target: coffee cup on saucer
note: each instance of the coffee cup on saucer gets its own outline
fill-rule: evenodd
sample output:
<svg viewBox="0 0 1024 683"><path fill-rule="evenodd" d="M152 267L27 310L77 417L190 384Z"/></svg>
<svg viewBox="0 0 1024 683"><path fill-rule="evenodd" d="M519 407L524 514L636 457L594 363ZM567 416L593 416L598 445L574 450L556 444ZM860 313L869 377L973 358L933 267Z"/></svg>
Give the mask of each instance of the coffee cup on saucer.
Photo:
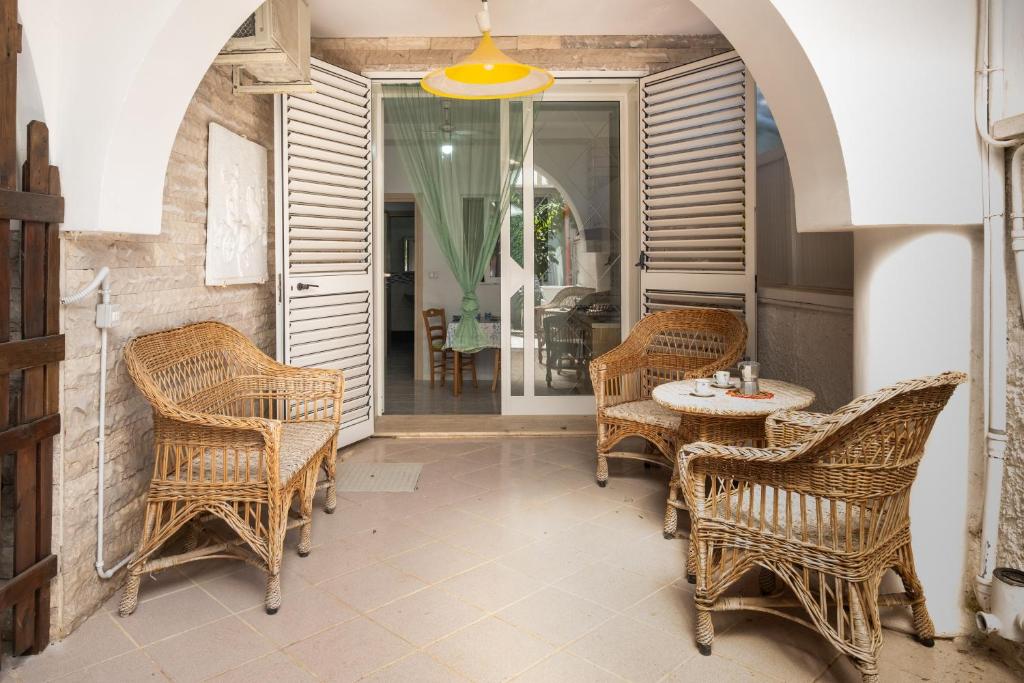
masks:
<svg viewBox="0 0 1024 683"><path fill-rule="evenodd" d="M730 372L727 370L721 370L714 373L715 384L720 387L725 387L730 386Z"/></svg>
<svg viewBox="0 0 1024 683"><path fill-rule="evenodd" d="M712 395L710 381L706 379L699 379L695 381L694 390L693 394L700 396L707 396Z"/></svg>

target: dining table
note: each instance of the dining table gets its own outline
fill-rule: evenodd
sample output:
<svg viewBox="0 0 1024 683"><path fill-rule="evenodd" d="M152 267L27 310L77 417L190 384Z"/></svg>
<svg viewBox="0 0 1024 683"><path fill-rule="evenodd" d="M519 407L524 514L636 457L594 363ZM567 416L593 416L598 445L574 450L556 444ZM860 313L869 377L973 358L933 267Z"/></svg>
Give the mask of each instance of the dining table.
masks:
<svg viewBox="0 0 1024 683"><path fill-rule="evenodd" d="M492 381L492 392L496 389L500 367L501 331L500 319L485 319L477 321L486 341L477 352L487 349L494 349L494 377ZM463 352L454 351L454 373L452 385L453 395L458 396L462 394L462 358ZM452 351L455 330L460 320L453 320L448 323L444 348Z"/></svg>

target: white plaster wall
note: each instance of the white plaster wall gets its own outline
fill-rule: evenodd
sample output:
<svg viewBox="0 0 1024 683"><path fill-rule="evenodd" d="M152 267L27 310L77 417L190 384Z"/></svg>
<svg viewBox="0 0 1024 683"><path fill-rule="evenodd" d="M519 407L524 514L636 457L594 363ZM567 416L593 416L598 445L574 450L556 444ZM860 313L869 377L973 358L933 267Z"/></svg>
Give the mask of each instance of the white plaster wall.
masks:
<svg viewBox="0 0 1024 683"><path fill-rule="evenodd" d="M896 229L855 232L854 390L858 396L899 380L951 370L967 371L972 382L958 388L934 427L911 497L912 535L917 568L924 586L929 609L939 635L956 635L970 629L966 606L968 562L975 549L967 531L976 525L983 460L980 439L982 433L981 340L981 231L975 228Z"/></svg>
<svg viewBox="0 0 1024 683"><path fill-rule="evenodd" d="M772 108L790 159L796 194L799 231L842 230L853 226L967 225L981 222L980 156L972 119L974 57L975 3L968 0L833 0L825 3L800 0L693 0L743 56Z"/></svg>

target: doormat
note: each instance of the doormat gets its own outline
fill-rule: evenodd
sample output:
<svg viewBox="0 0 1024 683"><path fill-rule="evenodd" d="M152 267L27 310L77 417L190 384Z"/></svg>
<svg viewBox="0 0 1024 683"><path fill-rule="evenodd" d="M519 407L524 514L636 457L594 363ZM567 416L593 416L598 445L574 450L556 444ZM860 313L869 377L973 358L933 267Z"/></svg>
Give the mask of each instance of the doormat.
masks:
<svg viewBox="0 0 1024 683"><path fill-rule="evenodd" d="M421 463L340 463L337 469L336 482L337 490L341 492L414 492L422 469Z"/></svg>

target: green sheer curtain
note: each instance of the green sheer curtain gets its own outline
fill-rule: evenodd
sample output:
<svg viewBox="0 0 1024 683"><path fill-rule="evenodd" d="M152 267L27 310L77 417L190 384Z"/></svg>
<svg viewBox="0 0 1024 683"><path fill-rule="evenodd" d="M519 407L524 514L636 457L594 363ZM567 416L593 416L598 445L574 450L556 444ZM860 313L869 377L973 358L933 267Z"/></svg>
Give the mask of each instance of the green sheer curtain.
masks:
<svg viewBox="0 0 1024 683"><path fill-rule="evenodd" d="M502 145L502 102L493 100L455 100L436 97L425 92L416 84L384 85L384 118L420 207L436 241L462 291L461 318L453 333L452 346L456 351L472 353L484 347L485 339L477 320L479 309L477 290L495 250L525 148L520 117L507 117L504 123L512 133L508 151ZM522 112L522 101L514 101L508 105Z"/></svg>

